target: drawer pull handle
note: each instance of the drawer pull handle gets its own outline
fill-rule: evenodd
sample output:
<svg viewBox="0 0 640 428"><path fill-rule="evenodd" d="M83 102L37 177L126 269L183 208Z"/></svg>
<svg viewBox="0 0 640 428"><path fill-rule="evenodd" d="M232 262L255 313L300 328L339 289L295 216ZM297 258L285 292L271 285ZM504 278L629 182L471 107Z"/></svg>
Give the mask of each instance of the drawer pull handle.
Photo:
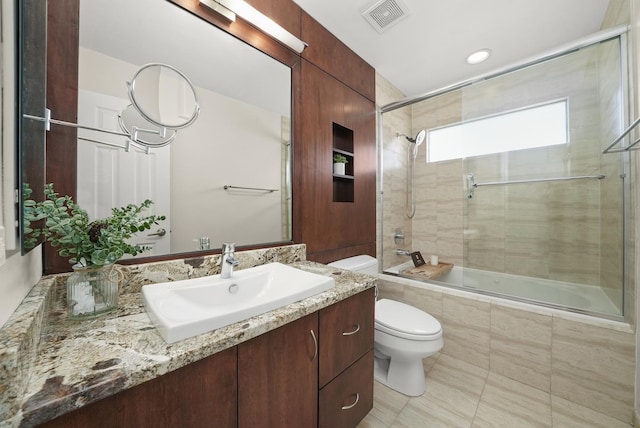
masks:
<svg viewBox="0 0 640 428"><path fill-rule="evenodd" d="M318 354L318 342L315 334L313 330L310 330L310 333L314 343L314 353L312 359L311 357L311 361L315 360Z"/></svg>
<svg viewBox="0 0 640 428"><path fill-rule="evenodd" d="M349 336L355 334L360 331L360 324L357 324L355 330L354 330L350 332L343 332L342 335L345 336Z"/></svg>
<svg viewBox="0 0 640 428"><path fill-rule="evenodd" d="M359 393L356 393L356 397L354 402L350 405L344 406L341 407L342 410L348 410L354 407L358 404L359 400Z"/></svg>

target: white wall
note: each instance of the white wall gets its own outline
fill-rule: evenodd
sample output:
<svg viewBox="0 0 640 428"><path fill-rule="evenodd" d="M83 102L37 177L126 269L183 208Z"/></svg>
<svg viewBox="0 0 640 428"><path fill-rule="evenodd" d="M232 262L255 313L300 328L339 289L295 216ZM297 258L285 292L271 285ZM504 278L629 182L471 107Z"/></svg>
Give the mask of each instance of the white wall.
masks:
<svg viewBox="0 0 640 428"><path fill-rule="evenodd" d="M283 189L281 172L282 140L282 128L280 115L210 91L199 89L198 93L203 114L191 127L181 130L171 148L171 186L172 252L181 252L198 249L193 240L205 235L210 238L212 248L218 247L224 242L234 242L239 245L261 242L273 242L282 240L281 195ZM224 185L275 189L279 190L271 193L247 190L223 190Z"/></svg>
<svg viewBox="0 0 640 428"><path fill-rule="evenodd" d="M80 47L79 52L79 62L78 85L80 89L101 93L115 97L126 99L128 98L126 81L130 81L138 66L110 57L104 55L92 50Z"/></svg>
<svg viewBox="0 0 640 428"><path fill-rule="evenodd" d="M15 174L13 108L13 103L15 99L13 79L13 50L12 45L15 32L13 21L13 2L9 0L2 0L0 14L2 18L0 25L3 37L0 47L0 82L2 82L3 95L0 104L0 116L2 120L2 130L0 134L0 227L4 228L6 239L0 246L0 327L5 323L26 295L40 278L42 270L42 260L40 248L36 248L26 256L21 256L19 251L9 249L15 246L13 237L14 221L11 214L13 205L11 189L15 188Z"/></svg>
<svg viewBox="0 0 640 428"><path fill-rule="evenodd" d="M261 242L283 241L282 222L281 200L284 189L281 172L283 135L281 115L197 86L196 90L201 107L200 117L189 127L179 131L175 141L170 145L171 203L171 253L198 250L198 237L206 236L210 238L212 249L225 242L234 242L239 245ZM79 88L127 99L125 82L131 79L138 66L80 47ZM279 189L272 193L248 191L224 191L223 185ZM258 146L255 141L264 141Z"/></svg>

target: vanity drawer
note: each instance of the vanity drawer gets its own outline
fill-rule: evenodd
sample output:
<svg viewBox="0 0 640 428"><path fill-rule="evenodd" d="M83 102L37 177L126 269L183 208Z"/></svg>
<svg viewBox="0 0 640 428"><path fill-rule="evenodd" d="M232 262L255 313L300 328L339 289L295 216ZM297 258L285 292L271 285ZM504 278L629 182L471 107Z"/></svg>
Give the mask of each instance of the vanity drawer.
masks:
<svg viewBox="0 0 640 428"><path fill-rule="evenodd" d="M371 288L331 306L321 310L319 316L319 345L320 351L319 366L319 386L323 387L368 351L373 349L374 333L374 318L375 298L374 289Z"/></svg>
<svg viewBox="0 0 640 428"><path fill-rule="evenodd" d="M350 427L355 427L373 407L373 350L370 350L355 363L321 390L319 396L319 428Z"/></svg>

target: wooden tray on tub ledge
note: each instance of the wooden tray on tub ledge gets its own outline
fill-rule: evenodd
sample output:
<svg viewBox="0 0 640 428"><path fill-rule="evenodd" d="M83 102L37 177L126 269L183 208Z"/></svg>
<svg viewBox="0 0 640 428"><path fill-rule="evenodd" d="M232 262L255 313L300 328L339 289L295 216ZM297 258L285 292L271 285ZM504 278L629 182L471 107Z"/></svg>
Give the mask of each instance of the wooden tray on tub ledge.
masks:
<svg viewBox="0 0 640 428"><path fill-rule="evenodd" d="M437 266L433 264L432 266L430 262L426 262L425 264L402 271L400 274L419 279L429 279L433 280L445 274L450 271L454 267L453 263L439 262Z"/></svg>

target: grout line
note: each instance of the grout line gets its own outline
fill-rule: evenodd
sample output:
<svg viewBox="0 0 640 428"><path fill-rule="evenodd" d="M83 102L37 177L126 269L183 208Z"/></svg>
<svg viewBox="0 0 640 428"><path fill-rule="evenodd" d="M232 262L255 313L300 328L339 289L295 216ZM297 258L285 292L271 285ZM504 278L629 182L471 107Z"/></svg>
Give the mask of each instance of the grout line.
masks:
<svg viewBox="0 0 640 428"><path fill-rule="evenodd" d="M485 372L487 373L484 379L482 390L480 394L472 420L470 421L472 427L475 420L479 407L483 397L489 375L491 373L490 369Z"/></svg>

